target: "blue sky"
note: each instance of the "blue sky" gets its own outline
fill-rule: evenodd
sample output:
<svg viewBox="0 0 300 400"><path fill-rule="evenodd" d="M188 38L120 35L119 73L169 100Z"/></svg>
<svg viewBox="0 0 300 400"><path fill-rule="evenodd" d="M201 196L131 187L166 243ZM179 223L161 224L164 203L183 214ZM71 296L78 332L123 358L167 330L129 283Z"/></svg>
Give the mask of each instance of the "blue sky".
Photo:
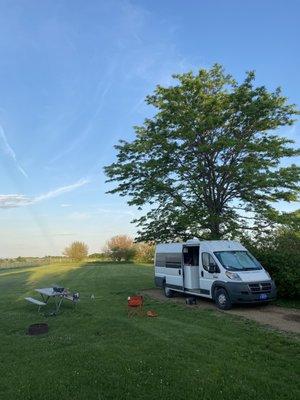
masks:
<svg viewBox="0 0 300 400"><path fill-rule="evenodd" d="M265 84L271 91L280 85L290 101L299 105L300 35L300 2L295 0L209 1L118 1L0 0L0 257L58 254L73 240L84 240L92 251L99 251L111 235L126 233L134 235L135 229L130 221L137 211L127 206L123 198L104 194L108 187L105 183L102 167L113 161L115 156L113 145L120 139L133 139L133 126L141 123L152 111L142 102L146 95L152 92L156 84L170 85L172 73L194 70L219 62L238 79L242 79L246 70L256 69L258 84ZM293 127L282 129L279 133L298 141L299 123ZM280 205L281 209L294 210L296 205Z"/></svg>

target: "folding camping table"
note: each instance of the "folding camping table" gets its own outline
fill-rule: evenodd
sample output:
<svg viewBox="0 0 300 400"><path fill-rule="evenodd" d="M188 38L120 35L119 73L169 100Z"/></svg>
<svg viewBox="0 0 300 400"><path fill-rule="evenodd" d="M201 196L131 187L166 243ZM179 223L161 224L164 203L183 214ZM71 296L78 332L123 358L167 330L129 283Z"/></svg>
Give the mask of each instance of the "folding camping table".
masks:
<svg viewBox="0 0 300 400"><path fill-rule="evenodd" d="M36 292L40 293L43 300L43 302L47 304L50 298L54 298L55 304L55 313L58 313L60 309L61 305L63 301L67 296L62 292L55 291L52 287L47 287L49 288L45 288L35 289Z"/></svg>

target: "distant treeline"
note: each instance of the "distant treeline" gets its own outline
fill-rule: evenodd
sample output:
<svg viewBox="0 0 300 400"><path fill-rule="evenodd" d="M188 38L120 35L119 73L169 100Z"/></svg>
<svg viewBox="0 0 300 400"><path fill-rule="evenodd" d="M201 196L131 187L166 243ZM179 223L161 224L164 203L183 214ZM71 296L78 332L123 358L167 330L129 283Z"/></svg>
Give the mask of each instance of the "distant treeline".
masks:
<svg viewBox="0 0 300 400"><path fill-rule="evenodd" d="M43 257L26 257L8 258L4 258L0 259L0 269L14 268L18 268L44 265L48 263L61 262L66 261L66 257L58 256L47 256Z"/></svg>

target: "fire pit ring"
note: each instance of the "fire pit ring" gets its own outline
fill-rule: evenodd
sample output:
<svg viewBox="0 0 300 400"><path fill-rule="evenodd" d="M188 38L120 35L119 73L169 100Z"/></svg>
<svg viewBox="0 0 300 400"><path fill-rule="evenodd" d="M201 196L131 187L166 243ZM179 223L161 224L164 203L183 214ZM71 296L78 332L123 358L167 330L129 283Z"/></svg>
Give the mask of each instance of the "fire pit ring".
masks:
<svg viewBox="0 0 300 400"><path fill-rule="evenodd" d="M48 332L49 328L47 323L37 323L29 326L28 331L28 335L38 335L43 334Z"/></svg>

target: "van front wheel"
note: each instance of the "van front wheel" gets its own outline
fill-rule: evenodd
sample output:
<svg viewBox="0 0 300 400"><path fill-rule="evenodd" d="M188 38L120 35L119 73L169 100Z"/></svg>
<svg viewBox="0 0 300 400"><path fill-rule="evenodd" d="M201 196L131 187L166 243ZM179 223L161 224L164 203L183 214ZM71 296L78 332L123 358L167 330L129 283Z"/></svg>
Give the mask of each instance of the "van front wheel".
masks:
<svg viewBox="0 0 300 400"><path fill-rule="evenodd" d="M222 288L218 288L220 289L216 289L215 296L215 302L218 308L223 310L227 310L231 309L232 305L228 294L226 290Z"/></svg>
<svg viewBox="0 0 300 400"><path fill-rule="evenodd" d="M164 293L167 298L172 298L173 296L173 291L169 288L164 285Z"/></svg>

